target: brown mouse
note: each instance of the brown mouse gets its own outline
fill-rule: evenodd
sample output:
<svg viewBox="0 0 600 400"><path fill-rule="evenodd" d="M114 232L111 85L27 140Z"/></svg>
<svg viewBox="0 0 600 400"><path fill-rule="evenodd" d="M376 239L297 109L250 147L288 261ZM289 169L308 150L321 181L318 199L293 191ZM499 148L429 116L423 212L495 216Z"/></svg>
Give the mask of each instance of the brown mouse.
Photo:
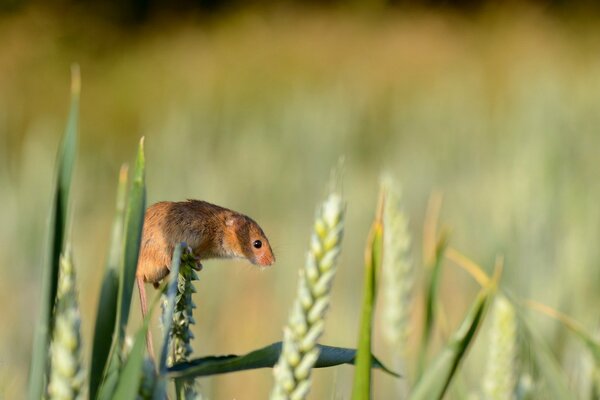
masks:
<svg viewBox="0 0 600 400"><path fill-rule="evenodd" d="M140 299L143 317L147 312L147 301L144 282L152 283L156 288L161 280L168 275L174 249L177 244L184 242L191 248L194 256L201 260L213 258L243 258L255 265L270 266L276 261L268 240L260 226L252 219L240 213L204 201L188 200L181 202L170 202L166 201L153 204L146 210L136 277L140 295ZM147 337L148 349L153 357L151 337Z"/></svg>

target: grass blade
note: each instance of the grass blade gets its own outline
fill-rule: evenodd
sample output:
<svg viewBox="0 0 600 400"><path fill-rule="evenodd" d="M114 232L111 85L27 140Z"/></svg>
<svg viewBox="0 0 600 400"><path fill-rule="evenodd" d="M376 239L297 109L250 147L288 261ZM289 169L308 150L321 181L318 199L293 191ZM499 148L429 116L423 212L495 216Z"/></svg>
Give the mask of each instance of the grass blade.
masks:
<svg viewBox="0 0 600 400"><path fill-rule="evenodd" d="M122 243L126 200L127 166L123 165L120 171L116 207L116 213L112 228L110 248L97 309L95 329L93 338L92 357L89 381L89 388L90 398L94 399L100 384L114 337L113 335L117 310L117 304L119 281L119 269L123 248Z"/></svg>
<svg viewBox="0 0 600 400"><path fill-rule="evenodd" d="M102 378L101 384L98 390L97 399L100 400L111 400L116 386L118 382L120 362L119 357L112 358L112 351L108 361L112 363L107 365L107 370Z"/></svg>
<svg viewBox="0 0 600 400"><path fill-rule="evenodd" d="M169 368L169 378L189 378L214 375L247 370L273 367L277 362L280 356L282 348L282 342L277 342L262 348L251 352L241 356L236 355L218 356L210 356L204 357L183 363L179 363ZM318 344L319 356L313 368L323 368L346 364L354 364L356 357L356 350L354 349L327 346ZM378 368L394 376L398 377L398 375L383 365L378 359L371 355L371 368Z"/></svg>
<svg viewBox="0 0 600 400"><path fill-rule="evenodd" d="M447 259L455 263L456 265L464 270L475 279L475 281L482 287L487 287L490 283L490 278L484 271L482 267L464 255L454 248L451 247L446 250L445 254ZM503 261L501 257L499 257L496 263L497 265L502 263Z"/></svg>
<svg viewBox="0 0 600 400"><path fill-rule="evenodd" d="M115 374L121 369L120 358L124 342L132 295L133 291L141 238L145 208L145 182L144 173L145 167L143 137L139 146L131 187L129 192L126 211L124 236L123 241L123 256L120 263L119 283L116 310L116 314L112 346L97 398L102 400L111 398L116 382Z"/></svg>
<svg viewBox="0 0 600 400"><path fill-rule="evenodd" d="M377 214L374 222L372 226L365 255L365 276L363 294L363 300L360 333L353 387L352 398L356 400L363 399L369 399L371 391L371 357L372 325L376 296L378 275L380 271L383 248L383 232L382 217L385 194L381 190Z"/></svg>
<svg viewBox="0 0 600 400"><path fill-rule="evenodd" d="M418 359L417 368L417 380L421 377L427 357L427 353L431 339L433 334L433 330L437 313L439 288L441 279L444 254L447 247L447 236L442 234L435 247L435 251L433 259L433 266L428 277L425 298L425 313L423 333Z"/></svg>
<svg viewBox="0 0 600 400"><path fill-rule="evenodd" d="M71 104L66 128L61 146L59 150L57 162L57 178L50 220L49 253L46 258L42 273L42 304L35 334L29 381L29 399L38 400L44 395L47 377L46 372L48 361L48 354L49 338L53 323L52 311L54 306L56 296L60 255L64 245L68 204L76 149L79 105L80 83L79 66L73 66L71 80Z"/></svg>
<svg viewBox="0 0 600 400"><path fill-rule="evenodd" d="M143 225L143 221L145 206L145 192L144 169L145 165L143 147L143 138L141 139L135 166L134 175L128 198L125 221L125 231L123 256L121 262L117 303L117 313L115 330L116 346L112 350L121 352L124 341L134 283Z"/></svg>
<svg viewBox="0 0 600 400"><path fill-rule="evenodd" d="M531 348L531 352L536 366L544 381L548 387L548 393L551 393L553 399L561 400L572 399L575 395L569 388L567 378L555 356L552 352L549 346L542 336L530 322L528 317L521 309L517 307L517 315L519 319L519 325L522 329L526 342Z"/></svg>
<svg viewBox="0 0 600 400"><path fill-rule="evenodd" d="M118 349L122 346L130 310L131 300L134 287L135 276L140 247L144 219L146 195L145 176L144 137L140 141L134 172L132 184L129 195L126 216L123 262L119 282L119 292L117 308L117 327Z"/></svg>
<svg viewBox="0 0 600 400"><path fill-rule="evenodd" d="M454 376L458 366L464 357L476 334L478 328L483 321L486 313L488 303L493 295L495 287L488 287L479 294L461 325L450 340L445 347L422 376L415 386L409 400L424 400L441 399L449 386Z"/></svg>
<svg viewBox="0 0 600 400"><path fill-rule="evenodd" d="M112 400L128 400L135 399L138 392L143 373L143 368L146 345L146 334L149 328L149 324L154 310L159 301L161 294L158 292L149 309L148 313L144 319L143 326L139 329L134 338L133 346L122 368L119 373L114 393L110 398Z"/></svg>
<svg viewBox="0 0 600 400"><path fill-rule="evenodd" d="M558 321L578 337L589 350L593 357L596 365L600 365L600 342L579 323L570 317L544 304L533 301L526 301L527 306L552 318Z"/></svg>

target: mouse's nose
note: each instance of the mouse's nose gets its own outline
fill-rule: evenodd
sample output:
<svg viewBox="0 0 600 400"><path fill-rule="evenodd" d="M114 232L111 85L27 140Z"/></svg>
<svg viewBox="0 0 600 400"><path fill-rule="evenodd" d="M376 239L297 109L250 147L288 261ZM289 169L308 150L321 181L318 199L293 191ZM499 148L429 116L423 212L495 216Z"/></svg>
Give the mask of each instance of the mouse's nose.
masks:
<svg viewBox="0 0 600 400"><path fill-rule="evenodd" d="M271 253L266 253L265 251L265 253L258 257L257 259L257 263L262 266L268 266L272 265L275 261L275 256Z"/></svg>

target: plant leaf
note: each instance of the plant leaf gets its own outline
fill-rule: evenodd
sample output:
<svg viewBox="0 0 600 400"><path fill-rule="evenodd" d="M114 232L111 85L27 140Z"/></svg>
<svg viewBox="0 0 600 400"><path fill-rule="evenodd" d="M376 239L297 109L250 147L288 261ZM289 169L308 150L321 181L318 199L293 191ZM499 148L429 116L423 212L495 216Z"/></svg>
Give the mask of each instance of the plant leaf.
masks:
<svg viewBox="0 0 600 400"><path fill-rule="evenodd" d="M73 65L71 73L71 104L66 128L58 155L57 162L57 178L52 208L50 218L50 230L48 242L48 252L44 264L42 274L42 285L41 308L35 334L29 380L29 399L36 400L42 398L45 392L46 380L46 371L48 363L48 346L53 324L53 317L52 313L56 296L60 255L65 242L69 196L76 150L78 123L80 84L79 66Z"/></svg>
<svg viewBox="0 0 600 400"><path fill-rule="evenodd" d="M135 399L138 392L143 372L143 367L146 345L146 334L149 328L149 324L152 318L153 312L160 299L162 290L154 298L146 316L144 319L143 326L139 329L134 338L133 346L122 368L119 372L114 392L110 399L113 400L128 400Z"/></svg>
<svg viewBox="0 0 600 400"><path fill-rule="evenodd" d="M446 251L446 258L454 262L458 266L464 270L475 279L480 286L484 287L490 284L491 279L484 271L482 267L455 249L450 247Z"/></svg>
<svg viewBox="0 0 600 400"><path fill-rule="evenodd" d="M548 387L548 392L552 394L552 398L561 400L574 398L575 394L570 391L566 375L560 366L555 356L552 352L549 346L542 336L529 321L529 317L525 314L521 308L516 307L518 317L521 329L525 337L526 342L531 346L531 353L534 359L535 364L543 377L545 382Z"/></svg>
<svg viewBox="0 0 600 400"><path fill-rule="evenodd" d="M97 399L100 400L109 400L111 399L118 381L119 375L119 371L120 361L113 361L109 365L102 379L100 386L98 390ZM118 356L112 359L117 360ZM115 343L113 341L113 346Z"/></svg>
<svg viewBox="0 0 600 400"><path fill-rule="evenodd" d="M418 359L417 374L417 380L422 375L427 356L427 353L432 336L437 313L439 285L441 280L441 276L444 254L447 247L447 237L445 233L442 233L436 245L433 260L433 266L428 277L425 300L425 313L423 333Z"/></svg>
<svg viewBox="0 0 600 400"><path fill-rule="evenodd" d="M129 195L126 217L125 237L122 269L121 270L117 314L118 312L117 324L118 342L121 346L125 336L125 331L129 315L132 295L134 284L144 220L146 194L145 179L144 138L141 138L139 146L132 184Z"/></svg>
<svg viewBox="0 0 600 400"><path fill-rule="evenodd" d="M110 352L114 337L113 335L117 310L117 304L119 281L119 267L123 249L122 243L127 189L127 166L123 165L120 170L116 206L116 214L113 222L109 253L97 308L96 321L93 340L92 357L89 380L89 391L91 400L96 398L96 394L104 373L108 356Z"/></svg>
<svg viewBox="0 0 600 400"><path fill-rule="evenodd" d="M454 376L458 366L464 357L476 334L478 328L484 320L490 300L495 290L495 286L491 286L481 291L461 325L443 349L417 382L409 399L412 400L422 400L441 399L444 395Z"/></svg>
<svg viewBox="0 0 600 400"><path fill-rule="evenodd" d="M133 178L128 197L125 221L125 235L123 239L123 254L120 263L119 283L113 341L109 357L107 361L103 380L101 384L98 399L110 399L114 389L111 385L116 380L107 378L121 370L120 354L123 348L134 283L141 238L145 208L145 185L144 172L145 168L144 151L144 139L142 138L139 146Z"/></svg>
<svg viewBox="0 0 600 400"><path fill-rule="evenodd" d="M526 305L533 309L546 315L558 321L578 337L588 349L594 358L595 364L600 366L600 342L578 322L570 317L544 304L533 301L527 301Z"/></svg>
<svg viewBox="0 0 600 400"><path fill-rule="evenodd" d="M169 378L189 378L214 375L253 369L273 367L279 358L282 346L282 342L277 342L241 356L236 355L216 356L209 356L196 359L183 363L179 363L169 368ZM314 368L321 368L330 367L343 364L355 364L356 350L354 349L335 347L323 345L318 345L320 352ZM391 375L399 377L399 375L387 368L376 358L372 355L371 360L371 367L377 368L381 369Z"/></svg>
<svg viewBox="0 0 600 400"><path fill-rule="evenodd" d="M371 392L371 353L372 331L372 323L376 297L378 276L381 266L383 246L383 231L382 218L384 195L382 190L380 197L378 210L376 218L372 226L365 255L365 275L360 333L357 354L352 396L354 400L365 399L369 399Z"/></svg>

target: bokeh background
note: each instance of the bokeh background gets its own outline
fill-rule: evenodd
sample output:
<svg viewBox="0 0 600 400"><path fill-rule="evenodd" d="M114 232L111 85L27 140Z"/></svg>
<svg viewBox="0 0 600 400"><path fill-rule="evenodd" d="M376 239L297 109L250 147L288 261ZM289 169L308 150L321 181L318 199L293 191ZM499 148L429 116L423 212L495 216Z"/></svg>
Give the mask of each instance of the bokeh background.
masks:
<svg viewBox="0 0 600 400"><path fill-rule="evenodd" d="M593 331L599 325L600 285L600 35L598 9L593 2L488 3L477 1L315 2L155 1L37 1L0 0L0 311L0 399L24 398L34 323L39 304L40 274L56 153L69 105L69 66L79 62L82 73L81 128L72 207L72 232L83 316L84 339L89 346L111 223L119 166L133 159L139 137L146 136L148 202L201 198L249 214L262 225L273 245L279 262L264 272L241 261L207 261L198 284L194 350L198 355L242 353L279 340L294 296L298 268L303 264L316 205L326 195L330 171L341 156L345 156L344 193L347 204L346 236L323 343L352 347L356 344L361 292L364 243L375 208L380 173L389 172L399 180L413 241L413 260L421 277L423 220L431 192L441 192L444 199L440 222L450 230L450 243L490 270L497 254L505 255L504 286L520 296L539 300L570 314ZM264 399L273 383L270 369L201 379L202 391L211 399ZM586 352L551 321L539 319L543 331L580 397L586 395ZM441 292L449 330L457 325L478 289L472 279L447 262ZM348 398L353 368L316 370L311 398ZM450 397L479 394L486 337L480 337ZM375 372L375 398L393 398L391 378ZM418 280L410 342L418 344L422 295ZM384 361L393 364L384 342L377 335L375 349ZM136 312L131 325L137 326L141 317Z"/></svg>

